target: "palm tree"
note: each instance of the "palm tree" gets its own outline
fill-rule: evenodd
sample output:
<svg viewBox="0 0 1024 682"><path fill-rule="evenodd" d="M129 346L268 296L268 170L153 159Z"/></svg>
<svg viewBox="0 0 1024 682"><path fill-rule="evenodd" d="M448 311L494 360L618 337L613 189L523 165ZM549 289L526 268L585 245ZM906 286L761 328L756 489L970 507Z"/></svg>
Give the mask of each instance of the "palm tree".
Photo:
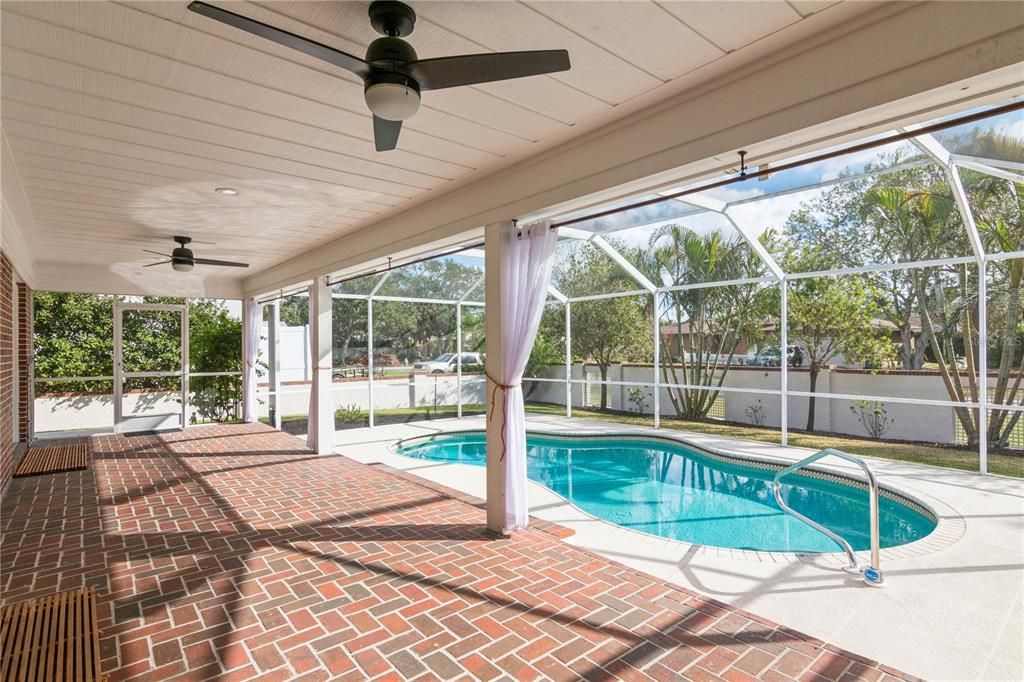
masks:
<svg viewBox="0 0 1024 682"><path fill-rule="evenodd" d="M979 372L989 368L978 368L978 276L973 265L963 264L946 268L912 269L898 273L889 273L890 317L903 337L903 366L909 370L922 367L926 345L930 350L950 399L957 402L979 401ZM880 253L904 261L926 260L969 250L966 230L947 183L937 177L928 177L918 186L880 185L864 193L865 216L880 244ZM1018 365L1016 371L1024 260L988 263L989 293L989 335L999 339L999 366L991 404L1011 404L1018 400L1024 363ZM961 178L987 252L1007 252L1024 249L1020 185L974 171L963 171ZM1005 447L1021 416L1017 411L993 410L987 429L987 437L994 449ZM953 409L970 446L977 445L980 428L977 411L959 406ZM910 315L915 308L920 313L922 324L917 346L910 348ZM958 368L957 352L962 345L964 369Z"/></svg>
<svg viewBox="0 0 1024 682"><path fill-rule="evenodd" d="M899 186L876 186L865 192L862 201L862 211L871 231L876 261L895 260L905 262L923 261L939 257L943 248L951 241L951 218L958 216L953 198L924 189L910 189ZM916 370L923 368L925 351L932 336L932 328L922 324L915 343L913 327L913 314L920 297L919 287L921 272L916 269L882 272L876 278L888 295L887 317L898 329L901 339L900 361L903 369Z"/></svg>
<svg viewBox="0 0 1024 682"><path fill-rule="evenodd" d="M659 295L660 300L652 302L652 313L668 317L676 327L675 337L679 343L678 354L674 354L667 344L661 344L661 367L666 384L684 385L691 388L666 388L676 414L687 419L704 419L717 399L727 371L743 336L753 337L760 333L759 321L754 313L760 289L756 284L743 284L730 287L712 287L674 288L720 281L761 277L765 272L765 266L742 238L731 239L718 230L703 234L676 224L667 224L658 229L650 238L648 250L634 252L638 267L651 279L671 289Z"/></svg>

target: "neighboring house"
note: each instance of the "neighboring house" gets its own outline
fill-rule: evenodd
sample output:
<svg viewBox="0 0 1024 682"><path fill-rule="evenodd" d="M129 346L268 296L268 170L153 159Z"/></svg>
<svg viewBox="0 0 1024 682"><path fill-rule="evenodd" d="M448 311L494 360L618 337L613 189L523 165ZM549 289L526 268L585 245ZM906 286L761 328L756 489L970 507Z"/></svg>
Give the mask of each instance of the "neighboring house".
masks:
<svg viewBox="0 0 1024 682"><path fill-rule="evenodd" d="M691 335L689 322L685 321L680 324L668 323L661 325L662 348L674 358L681 358L693 352L697 339L696 335ZM762 325L760 333L757 338L747 332L741 333L734 352L735 364L744 364L743 358L751 358L765 346L778 346L779 332L776 322L767 322ZM871 322L875 328L887 331L893 344L901 347L903 341L899 328L892 321L876 318ZM921 319L919 315L911 315L910 322L911 343L915 347L920 337L921 328ZM705 352L712 352L718 348L721 340L720 335L711 335L705 339ZM844 359L839 355L830 364L841 367L846 365ZM727 354L732 339L721 347Z"/></svg>

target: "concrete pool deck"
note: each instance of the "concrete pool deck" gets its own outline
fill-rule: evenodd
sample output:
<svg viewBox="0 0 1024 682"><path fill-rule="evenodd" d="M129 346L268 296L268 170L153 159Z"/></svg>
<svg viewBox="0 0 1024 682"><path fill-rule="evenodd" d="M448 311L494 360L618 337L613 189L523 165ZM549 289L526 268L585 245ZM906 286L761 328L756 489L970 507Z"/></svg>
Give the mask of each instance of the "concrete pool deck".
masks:
<svg viewBox="0 0 1024 682"><path fill-rule="evenodd" d="M529 482L530 514L576 531L567 542L875 659L915 675L931 679L1024 679L1024 481L909 463L867 458L881 483L916 498L933 509L941 521L935 532L917 543L881 553L887 585L875 590L842 571L842 555L798 555L716 549L645 535L591 517L541 485ZM363 463L379 462L480 498L485 490L484 468L469 465L428 462L395 455L388 446L400 439L451 431L484 428L483 416L338 431L336 451ZM668 430L658 430L586 420L527 415L528 429L553 432L648 433L680 437L707 448L795 461L812 451ZM824 466L854 472L856 467L836 460L824 460Z"/></svg>

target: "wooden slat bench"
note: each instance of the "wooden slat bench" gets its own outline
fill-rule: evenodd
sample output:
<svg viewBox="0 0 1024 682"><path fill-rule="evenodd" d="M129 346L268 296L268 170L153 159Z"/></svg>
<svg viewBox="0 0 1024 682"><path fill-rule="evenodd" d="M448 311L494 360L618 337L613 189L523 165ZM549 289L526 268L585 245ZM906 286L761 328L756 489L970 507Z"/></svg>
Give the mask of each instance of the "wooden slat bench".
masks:
<svg viewBox="0 0 1024 682"><path fill-rule="evenodd" d="M72 590L16 603L3 607L0 628L0 675L1 681L60 682L103 682L105 678L100 671L101 658L97 622L95 589L90 587L83 590Z"/></svg>
<svg viewBox="0 0 1024 682"><path fill-rule="evenodd" d="M30 447L22 459L14 475L15 478L52 473L80 470L87 468L89 459L89 442L75 441L43 446Z"/></svg>

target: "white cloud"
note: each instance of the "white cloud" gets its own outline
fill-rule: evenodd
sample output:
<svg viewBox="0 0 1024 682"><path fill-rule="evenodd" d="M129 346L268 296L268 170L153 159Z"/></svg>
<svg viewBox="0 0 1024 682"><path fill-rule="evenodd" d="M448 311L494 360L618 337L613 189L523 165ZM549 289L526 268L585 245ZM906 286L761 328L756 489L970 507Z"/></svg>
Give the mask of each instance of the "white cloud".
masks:
<svg viewBox="0 0 1024 682"><path fill-rule="evenodd" d="M728 211L733 220L749 235L756 237L763 233L766 229L771 228L781 231L791 213L798 209L802 203L810 201L824 193L828 188L816 187L802 191L730 207Z"/></svg>

